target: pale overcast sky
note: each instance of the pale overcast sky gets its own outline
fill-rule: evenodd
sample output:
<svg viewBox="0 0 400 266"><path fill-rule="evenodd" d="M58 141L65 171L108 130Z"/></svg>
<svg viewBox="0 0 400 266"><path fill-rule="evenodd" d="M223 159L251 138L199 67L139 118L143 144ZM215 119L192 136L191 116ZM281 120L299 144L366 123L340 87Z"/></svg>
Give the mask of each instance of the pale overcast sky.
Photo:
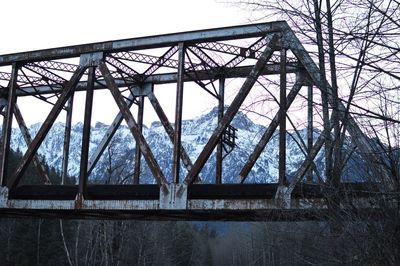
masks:
<svg viewBox="0 0 400 266"><path fill-rule="evenodd" d="M2 13L0 17L2 41L0 47L0 54L4 54L79 44L144 36L193 30L248 24L249 20L249 13L229 4L224 0L148 0L144 1L112 0L34 0L9 0L0 2L0 6ZM43 122L51 107L47 104L40 104L24 98L19 100L20 108L28 124ZM200 97L195 93L185 90L184 119L191 118L210 108L210 99ZM101 97L108 97L96 92L92 125L97 121L111 123L117 111L116 105L105 108ZM160 101L170 118L174 117L174 91L168 96L160 95ZM75 98L74 123L83 120L82 112L84 104L84 98L79 96ZM156 118L148 103L145 112L145 122L148 126ZM62 113L58 121L64 121Z"/></svg>
<svg viewBox="0 0 400 266"><path fill-rule="evenodd" d="M247 14L238 8L218 0L143 0L139 1L125 0L10 0L0 2L1 11L0 22L2 26L2 42L0 46L0 54L62 46L101 41L193 30L228 26L248 23Z"/></svg>

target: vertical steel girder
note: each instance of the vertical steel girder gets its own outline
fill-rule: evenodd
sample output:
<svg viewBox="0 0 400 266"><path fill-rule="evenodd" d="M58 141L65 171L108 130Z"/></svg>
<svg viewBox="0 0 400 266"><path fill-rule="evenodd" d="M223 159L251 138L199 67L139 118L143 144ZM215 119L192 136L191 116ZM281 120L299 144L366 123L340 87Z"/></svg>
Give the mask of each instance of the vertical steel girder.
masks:
<svg viewBox="0 0 400 266"><path fill-rule="evenodd" d="M217 145L216 156L216 184L221 184L222 182L222 171L223 165L222 167L223 155L223 142L221 137ZM225 88L225 78L220 78L219 81L219 88L218 109L218 124L220 123L223 117L224 113L224 108Z"/></svg>
<svg viewBox="0 0 400 266"><path fill-rule="evenodd" d="M164 187L168 183L156 160L155 159L153 154L145 139L140 131L138 126L129 109L123 97L115 83L114 79L105 63L101 62L99 65L100 70L112 95L120 110L136 142L138 142L142 153L154 177L159 185Z"/></svg>
<svg viewBox="0 0 400 266"><path fill-rule="evenodd" d="M139 184L139 180L141 169L141 153L140 149L139 144L140 143L136 142L135 153L134 171L133 178L133 184ZM143 128L143 123L144 103L144 96L139 96L138 99L138 119L137 117L139 130L142 132Z"/></svg>
<svg viewBox="0 0 400 266"><path fill-rule="evenodd" d="M270 39L268 44L265 49L262 55L258 60L249 74L238 93L229 107L226 112L218 126L215 130L194 164L193 167L186 177L184 182L187 184L191 184L199 173L205 164L222 135L224 131L228 126L234 117L237 112L256 81L262 70L265 66L268 60L271 56L273 52L272 46L274 45L277 40L278 36L274 33L271 37L269 34Z"/></svg>
<svg viewBox="0 0 400 266"><path fill-rule="evenodd" d="M12 176L7 182L7 187L12 190L18 183L27 168L29 163L38 150L40 145L53 124L58 115L67 101L69 99L74 88L84 73L86 67L79 66L76 71L73 75L70 80L65 86L63 91L59 98L55 104L44 122L33 140L32 141L22 159L22 160Z"/></svg>
<svg viewBox="0 0 400 266"><path fill-rule="evenodd" d="M81 156L80 165L79 183L78 190L78 194L77 198L82 199L86 193L86 186L88 177L87 172L88 167L89 151L90 139L91 119L92 115L93 95L93 90L95 78L95 66L90 66L89 69L86 94L85 107L84 120L82 136Z"/></svg>
<svg viewBox="0 0 400 266"><path fill-rule="evenodd" d="M280 99L279 103L280 107L280 111L279 134L279 185L285 185L286 181L286 116L287 112L286 101L286 48L281 48L280 75Z"/></svg>
<svg viewBox="0 0 400 266"><path fill-rule="evenodd" d="M27 145L28 147L32 141L32 138L26 125L19 108L17 104L15 104L14 109L14 114L17 122L21 131L23 137ZM33 160L33 162L38 172L38 173L44 184L51 184L51 182L47 173L42 163L38 157L38 156L34 155Z"/></svg>
<svg viewBox="0 0 400 266"><path fill-rule="evenodd" d="M309 84L308 88L307 97L308 97L307 104L308 102L307 111L307 148L308 156L310 156L313 144L313 86ZM311 182L313 179L313 172L312 168L310 168L307 174L307 181Z"/></svg>
<svg viewBox="0 0 400 266"><path fill-rule="evenodd" d="M173 183L178 184L179 182L180 169L181 137L182 118L183 106L183 95L184 83L183 79L184 73L185 49L186 49L184 43L179 43L179 54L178 77L176 95L175 120L175 125L173 147L173 167L172 171Z"/></svg>
<svg viewBox="0 0 400 266"><path fill-rule="evenodd" d="M2 131L1 153L0 170L0 186L4 186L8 180L6 180L8 175L7 170L11 136L13 115L16 102L17 76L18 78L18 67L15 62L12 66L12 70L11 79L8 86L8 101L6 113L4 120Z"/></svg>

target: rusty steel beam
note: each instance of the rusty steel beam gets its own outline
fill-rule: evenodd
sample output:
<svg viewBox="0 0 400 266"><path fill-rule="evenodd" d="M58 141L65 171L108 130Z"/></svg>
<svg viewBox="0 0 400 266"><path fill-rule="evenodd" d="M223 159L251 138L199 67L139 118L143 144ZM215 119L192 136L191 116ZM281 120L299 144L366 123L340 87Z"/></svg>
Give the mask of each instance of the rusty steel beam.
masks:
<svg viewBox="0 0 400 266"><path fill-rule="evenodd" d="M223 144L221 136L217 145L216 154L216 176L215 180L216 184L222 184L222 171L223 167L222 163L223 159ZM223 77L219 79L219 90L218 97L219 95L218 102L218 124L220 123L223 117L224 113L224 108L225 88L225 77L224 79Z"/></svg>
<svg viewBox="0 0 400 266"><path fill-rule="evenodd" d="M77 197L79 200L85 197L86 192L86 188L88 176L87 174L89 154L90 138L91 120L92 116L93 96L93 88L95 80L95 67L91 66L89 69L87 84L88 82L88 88L86 92L85 106L84 121L83 126L82 139L80 167L78 193Z"/></svg>
<svg viewBox="0 0 400 266"><path fill-rule="evenodd" d="M200 43L196 44L197 47L212 51L217 52L223 53L236 56L241 56L245 57L258 58L263 54L259 51L251 48L243 47L229 44L216 42L212 42L210 43Z"/></svg>
<svg viewBox="0 0 400 266"><path fill-rule="evenodd" d="M178 77L176 93L175 121L173 148L173 167L172 171L173 183L178 184L179 182L180 169L181 145L181 131L182 123L183 101L183 97L184 83L183 78L185 70L184 71L185 52L186 48L184 43L179 43L178 47L179 55Z"/></svg>
<svg viewBox="0 0 400 266"><path fill-rule="evenodd" d="M226 79L233 78L243 78L247 77L253 66L243 66L234 68L220 69L222 68L197 71L196 72L192 71L186 72L184 79L185 82L199 80L209 80L211 75L212 76L224 75ZM35 87L30 86L30 87L25 86L17 90L17 96L23 96L43 94L58 93L62 92L62 86L58 85L51 86L41 84ZM164 73L162 74L154 74L146 78L146 83L161 84L177 83L177 73ZM280 73L280 65L275 63L273 64L267 64L260 75L274 75ZM115 82L118 87L123 87L135 85L138 85L136 81L127 81L120 78L115 78ZM94 89L106 89L106 84L104 80L98 77ZM301 67L287 65L286 69L286 73L296 73L300 71ZM76 91L84 91L87 87L87 82L79 82L75 90Z"/></svg>
<svg viewBox="0 0 400 266"><path fill-rule="evenodd" d="M9 65L15 62L29 62L60 59L65 58L77 57L84 53L91 53L96 52L113 53L123 51L157 48L172 46L180 42L189 42L193 43L200 42L210 42L264 36L268 33L276 32L285 30L289 28L288 24L283 21L238 26L194 31L179 33L161 35L145 37L111 41L71 46L27 52L4 55L0 56L0 66Z"/></svg>
<svg viewBox="0 0 400 266"><path fill-rule="evenodd" d="M286 59L286 49L281 47L280 56L281 54L280 60L281 58L280 64L281 68L280 79L280 99L279 104L280 108L279 113L280 113L279 118L280 116L279 127L279 185L285 185L287 181L286 178L286 118L287 110L286 105L287 107L286 98L286 75L285 71Z"/></svg>
<svg viewBox="0 0 400 266"><path fill-rule="evenodd" d="M123 218L150 219L194 219L211 220L216 218L224 220L236 219L245 220L269 220L272 211L280 213L278 220L282 219L282 215L292 213L292 220L301 219L310 219L310 212L318 211L317 219L329 218L329 213L322 217L320 211L324 210L329 212L327 203L320 186L309 186L305 185L294 190L294 196L288 209L283 209L272 196L278 184L256 185L192 185L188 196L187 205L177 209L169 208L163 208L158 197L158 188L154 186L102 186L88 187L88 191L97 197L82 200L82 206L76 206L74 199L68 195L76 191L76 186L69 187L68 191L60 190L66 186L36 186L35 191L39 190L39 196L36 192L33 198L29 196L32 186L27 186L18 187L9 197L7 188L0 188L0 212L2 216L9 214L30 215L41 214L45 217L55 217L59 215L63 217L95 218L110 218L119 219ZM351 211L369 210L383 211L379 207L380 194L376 197L370 196L379 191L370 187L375 184L360 185L352 183L340 187L338 193L347 197L340 207L343 212L347 214ZM108 195L117 195L111 199L102 198L98 192L106 190ZM396 200L391 206L392 210L396 211ZM47 198L40 196L44 194L51 197ZM370 220L372 216L363 216ZM352 214L348 217L358 217Z"/></svg>
<svg viewBox="0 0 400 266"><path fill-rule="evenodd" d="M241 183L243 183L254 165L271 138L272 138L273 134L278 126L281 119L281 108L279 110L272 120L267 129L264 133L260 140L255 147L254 151L252 153L241 170L239 174L239 179ZM286 110L288 110L300 90L302 86L300 82L296 82L289 93L286 100Z"/></svg>
<svg viewBox="0 0 400 266"><path fill-rule="evenodd" d="M161 106L153 92L150 92L147 96L150 102L166 132L171 142L172 143L173 143L174 137L174 130L169 121ZM193 166L192 162L189 156L182 145L181 146L181 151L180 153L182 162L187 170L190 171ZM201 181L201 178L197 179Z"/></svg>
<svg viewBox="0 0 400 266"><path fill-rule="evenodd" d="M14 109L14 115L18 124L23 137L28 147L32 141L32 138L30 134L19 108L17 104L15 104ZM44 184L51 184L51 182L49 177L42 163L36 154L33 158L33 162L38 172L38 173Z"/></svg>
<svg viewBox="0 0 400 266"><path fill-rule="evenodd" d="M112 56L119 59L124 60L146 64L150 64L151 66L141 74L138 76L151 76L155 71L161 67L165 67L174 69L178 69L178 60L172 59L170 58L177 52L177 47L175 46L168 50L165 54L160 57L140 53L132 52L120 52L112 54ZM204 68L200 63L192 67L189 63L185 62L185 69L189 69L200 70Z"/></svg>
<svg viewBox="0 0 400 266"><path fill-rule="evenodd" d="M17 98L16 96L18 69L19 68L17 64L13 62L12 68L12 72L11 79L8 85L7 106L6 112L4 118L2 132L1 150L0 172L0 186L4 186L8 180L8 175L7 171L9 154L10 150L10 142L11 138L12 128L13 115Z"/></svg>
<svg viewBox="0 0 400 266"><path fill-rule="evenodd" d="M7 188L12 189L16 186L23 175L33 157L36 153L40 145L46 136L58 115L67 101L69 99L74 88L84 73L85 67L79 66L77 70L71 78L71 79L65 86L63 92L55 104L44 122L33 140L29 146L27 151L24 155L19 165L12 176L7 182Z"/></svg>
<svg viewBox="0 0 400 266"><path fill-rule="evenodd" d="M138 142L142 153L151 171L159 186L165 187L167 181L156 160L155 159L153 154L145 139L140 131L138 126L129 109L112 76L108 68L104 62L101 62L99 65L100 70L114 99L118 106L136 142Z"/></svg>
<svg viewBox="0 0 400 266"><path fill-rule="evenodd" d="M74 99L74 93L72 93L67 103L66 110L66 118L64 134L63 147L62 167L61 170L61 184L65 184L65 182L68 176L69 151L70 146L72 122L73 103Z"/></svg>
<svg viewBox="0 0 400 266"><path fill-rule="evenodd" d="M273 51L272 47L276 42L278 38L277 34L273 34L270 38L270 40L264 51L262 56L258 60L249 74L238 93L229 107L226 112L218 126L215 130L194 164L193 167L186 177L184 182L187 184L191 184L196 178L205 164L222 135L224 131L228 126L234 117L237 112L256 81L261 73L271 55L272 55Z"/></svg>
<svg viewBox="0 0 400 266"><path fill-rule="evenodd" d="M137 143L136 141L135 154L134 170L133 177L133 184L139 184L140 180L139 180L141 169L141 153L139 145L138 141ZM143 128L143 124L144 106L144 96L139 96L138 99L138 114L137 121L140 132L142 132Z"/></svg>
<svg viewBox="0 0 400 266"><path fill-rule="evenodd" d="M307 95L307 144L307 148L308 156L310 156L312 150L313 142L313 87L314 86L310 85L308 86ZM312 183L313 179L313 170L314 169L310 168L307 174L307 181Z"/></svg>

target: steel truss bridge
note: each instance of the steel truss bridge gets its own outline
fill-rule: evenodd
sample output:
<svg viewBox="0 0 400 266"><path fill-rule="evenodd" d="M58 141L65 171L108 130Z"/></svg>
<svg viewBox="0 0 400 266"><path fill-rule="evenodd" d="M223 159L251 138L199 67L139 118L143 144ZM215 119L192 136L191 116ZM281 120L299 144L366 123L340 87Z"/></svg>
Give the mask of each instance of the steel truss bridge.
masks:
<svg viewBox="0 0 400 266"><path fill-rule="evenodd" d="M322 185L305 183L301 181L313 170L315 157L324 144L324 132L316 141L312 136L312 87L327 90L332 105L332 90L329 84L319 76L319 69L285 21L274 22L187 32L80 45L5 55L0 56L0 78L3 82L0 88L1 106L3 117L0 170L0 214L5 215L23 215L84 218L97 217L118 218L177 219L269 220L314 219L328 212ZM230 124L235 115L256 83L265 76L275 76L279 83L279 108L240 171L237 184L222 184L224 145L234 146L235 131ZM82 90L86 95L82 138L79 181L76 185L50 184L50 180L37 153L38 149L61 112L66 112L66 123L63 155L62 176L67 172L74 93ZM218 105L218 124L198 158L190 158L181 143L184 83L194 83L215 98ZM96 185L88 183L88 177L123 120L129 128L136 143L134 172L131 182L125 185ZM308 87L308 138L305 144L307 153L295 176L289 180L286 175L286 128L288 110L302 87ZM150 103L162 124L173 146L172 163L172 176L165 176L142 133L145 98ZM89 155L90 124L93 106L93 96L96 90L109 90L120 110L95 151ZM278 127L279 129L279 174L277 184L247 184L246 178ZM46 104L51 104L52 108L35 136L30 135L17 102L21 97L36 97ZM336 189L345 210L346 203L358 206L357 210L361 212L375 208L368 198L370 194L362 184L341 184ZM28 148L15 171L7 172L13 116L20 128ZM154 91L157 84L176 83L176 96L175 121L171 124ZM374 166L377 161L368 139L349 115L348 131L364 160ZM202 184L200 172L213 152L216 153L215 180L214 184ZM226 79L244 79L228 108L224 109ZM43 185L22 185L29 162L33 162ZM154 184L141 184L141 158L145 159L146 165L154 177ZM295 82L289 86L287 75L295 75ZM376 174L382 174L380 167L375 165ZM345 106L341 103L338 110L345 112ZM131 108L134 104L137 111L134 115ZM186 169L184 176L180 166Z"/></svg>

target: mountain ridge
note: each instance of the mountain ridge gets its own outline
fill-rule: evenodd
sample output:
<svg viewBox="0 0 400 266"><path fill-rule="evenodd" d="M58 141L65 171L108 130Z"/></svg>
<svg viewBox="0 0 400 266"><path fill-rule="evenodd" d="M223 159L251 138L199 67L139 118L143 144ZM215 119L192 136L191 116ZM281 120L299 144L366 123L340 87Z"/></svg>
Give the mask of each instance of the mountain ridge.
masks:
<svg viewBox="0 0 400 266"><path fill-rule="evenodd" d="M100 159L89 178L89 182L100 183L119 183L123 180L128 180L133 171L135 148L135 143L130 131L126 125L121 125ZM231 124L237 129L236 148L223 160L223 183L236 183L238 174L264 132L266 128L253 122L242 112L238 112ZM217 125L217 108L213 108L211 111L196 118L182 121L182 144L193 163L195 161ZM277 182L278 176L279 146L278 129L273 136L254 166L247 179L248 183L258 183ZM168 180L171 180L172 152L173 146L162 125L159 121L155 121L149 127L143 126L143 133L155 157ZM58 121L52 127L38 151L40 157L46 160L47 164L57 170L61 170L62 155L64 132L64 123ZM71 127L71 141L68 174L75 177L79 175L81 145L83 124L79 122ZM287 174L289 178L293 176L305 157L299 146L298 136L289 132L287 138ZM97 122L91 128L90 146L89 157L93 153L109 126L101 122ZM204 183L213 183L215 176L215 153L213 152L208 161L201 171L201 175ZM23 152L27 149L19 129L13 128L11 143L11 149ZM155 182L142 156L141 163L141 183L151 183ZM318 171L322 173L324 169L323 148L315 159ZM30 134L34 136L42 123L36 123L29 127ZM306 139L307 129L297 130L302 139ZM188 172L183 167L180 175L181 181ZM314 130L314 140L318 137L320 131Z"/></svg>

